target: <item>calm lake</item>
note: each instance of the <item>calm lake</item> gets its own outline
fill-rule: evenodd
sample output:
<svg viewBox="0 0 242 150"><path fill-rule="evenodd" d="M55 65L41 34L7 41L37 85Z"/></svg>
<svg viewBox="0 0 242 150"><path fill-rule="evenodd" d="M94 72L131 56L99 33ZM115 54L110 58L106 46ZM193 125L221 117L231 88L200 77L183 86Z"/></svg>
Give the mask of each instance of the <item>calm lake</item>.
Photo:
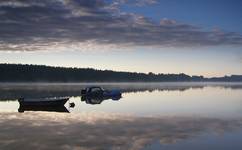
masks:
<svg viewBox="0 0 242 150"><path fill-rule="evenodd" d="M38 149L79 150L162 150L179 150L183 149L210 150L218 149L223 150L242 150L242 83L183 83L75 83L69 84L51 83L20 83L16 84L10 83L0 83L0 149ZM19 97L30 98L63 97L70 97L64 108L54 108L51 110L40 110L21 108L17 100ZM80 94L81 89L93 85L102 87L106 89L119 89L122 93L122 98L118 99L110 99L82 100ZM76 103L74 108L68 107L71 102ZM20 108L23 112L19 112Z"/></svg>

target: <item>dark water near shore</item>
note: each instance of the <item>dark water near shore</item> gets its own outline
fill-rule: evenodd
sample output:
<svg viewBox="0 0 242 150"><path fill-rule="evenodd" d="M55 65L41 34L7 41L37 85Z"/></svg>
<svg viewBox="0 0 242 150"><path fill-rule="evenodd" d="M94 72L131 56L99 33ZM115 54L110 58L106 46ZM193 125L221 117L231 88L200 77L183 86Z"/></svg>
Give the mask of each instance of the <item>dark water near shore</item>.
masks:
<svg viewBox="0 0 242 150"><path fill-rule="evenodd" d="M68 84L50 84L46 83L32 84L23 84L0 84L0 149L14 149L21 146L25 149L99 149L149 149L153 150L164 149L170 150L187 149L209 150L218 149L231 149L238 150L242 149L242 83L110 83L96 83L82 84L78 83ZM64 106L69 113L63 113L43 111L24 111L24 113L18 113L19 104L16 100L20 97L31 98L60 97L70 97L70 101ZM107 89L120 89L123 93L121 99L117 100L110 99L101 101L95 101L97 104L91 104L87 101L81 101L80 89L93 85L99 85ZM70 102L75 102L75 108L70 108L68 104Z"/></svg>

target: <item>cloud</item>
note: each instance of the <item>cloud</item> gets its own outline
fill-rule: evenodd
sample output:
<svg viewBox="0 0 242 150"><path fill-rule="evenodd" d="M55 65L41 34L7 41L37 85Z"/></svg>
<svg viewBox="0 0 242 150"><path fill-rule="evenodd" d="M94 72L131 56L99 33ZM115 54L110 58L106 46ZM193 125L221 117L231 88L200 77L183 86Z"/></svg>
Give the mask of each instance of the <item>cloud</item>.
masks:
<svg viewBox="0 0 242 150"><path fill-rule="evenodd" d="M140 6L141 7L147 5L152 5L157 4L160 2L157 0L114 0L113 3L117 5L118 4L119 5L126 4L136 6Z"/></svg>
<svg viewBox="0 0 242 150"><path fill-rule="evenodd" d="M120 9L120 5L127 4L134 4L139 6L158 3L156 0L148 1L146 0L138 1L119 0L110 2L102 0L42 0L2 0L0 3L0 51L28 51L45 50L49 51L58 50L76 50L80 51L99 50L109 50L133 47L143 47L147 46L164 47L189 47L206 46L229 45L242 45L242 36L234 32L225 32L217 29L211 31L207 31L189 24L181 23L174 20L165 19L161 19L160 23L155 22L149 18L137 14L124 12Z"/></svg>

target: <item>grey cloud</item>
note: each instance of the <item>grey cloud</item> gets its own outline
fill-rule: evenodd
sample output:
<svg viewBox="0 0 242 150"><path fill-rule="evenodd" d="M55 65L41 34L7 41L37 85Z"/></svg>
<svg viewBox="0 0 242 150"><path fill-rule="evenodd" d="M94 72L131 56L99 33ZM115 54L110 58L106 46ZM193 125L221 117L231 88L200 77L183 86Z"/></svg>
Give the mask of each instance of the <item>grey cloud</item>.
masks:
<svg viewBox="0 0 242 150"><path fill-rule="evenodd" d="M114 0L113 3L117 5L121 5L124 4L138 6L153 5L159 3L159 0Z"/></svg>
<svg viewBox="0 0 242 150"><path fill-rule="evenodd" d="M213 46L222 45L242 45L242 36L234 32L225 32L218 30L206 31L201 28L167 19L162 19L159 24L146 17L141 15L123 12L119 8L121 3L130 3L128 0L108 2L101 0L42 0L12 0L10 1L4 0L0 2L0 50L5 51L23 51L46 50L73 50L94 49L98 49L102 48L107 49L138 46L175 47ZM146 3L153 4L158 1L149 1L143 0L139 3Z"/></svg>

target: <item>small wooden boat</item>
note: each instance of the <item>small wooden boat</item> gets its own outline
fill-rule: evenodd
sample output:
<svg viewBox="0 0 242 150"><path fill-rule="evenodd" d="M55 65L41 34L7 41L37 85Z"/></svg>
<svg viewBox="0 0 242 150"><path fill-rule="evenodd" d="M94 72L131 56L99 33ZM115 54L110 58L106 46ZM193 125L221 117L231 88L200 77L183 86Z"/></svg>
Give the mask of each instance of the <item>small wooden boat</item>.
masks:
<svg viewBox="0 0 242 150"><path fill-rule="evenodd" d="M70 99L68 98L52 98L36 99L29 99L21 98L19 99L18 99L20 106L61 106L65 105L65 103Z"/></svg>

